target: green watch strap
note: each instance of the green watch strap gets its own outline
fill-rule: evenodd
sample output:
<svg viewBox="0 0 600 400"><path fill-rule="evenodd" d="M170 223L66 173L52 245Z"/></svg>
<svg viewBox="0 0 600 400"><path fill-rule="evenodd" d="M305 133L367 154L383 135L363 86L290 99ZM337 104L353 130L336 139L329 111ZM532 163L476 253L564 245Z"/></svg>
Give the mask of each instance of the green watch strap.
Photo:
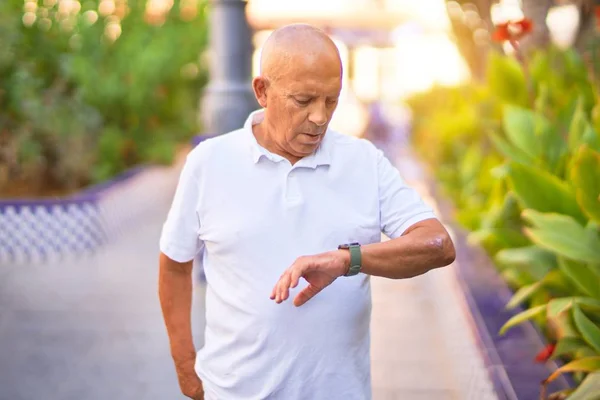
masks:
<svg viewBox="0 0 600 400"><path fill-rule="evenodd" d="M351 244L347 247L350 252L350 266L348 271L344 276L352 276L356 275L360 272L361 268L361 250L359 244Z"/></svg>

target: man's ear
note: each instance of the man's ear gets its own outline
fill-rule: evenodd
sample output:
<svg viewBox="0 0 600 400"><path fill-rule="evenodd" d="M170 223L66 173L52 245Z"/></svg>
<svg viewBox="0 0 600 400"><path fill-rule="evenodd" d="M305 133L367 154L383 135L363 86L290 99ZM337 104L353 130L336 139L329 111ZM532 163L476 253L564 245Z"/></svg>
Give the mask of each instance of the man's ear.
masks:
<svg viewBox="0 0 600 400"><path fill-rule="evenodd" d="M267 108L267 90L269 83L266 77L258 76L253 79L252 84L255 96L259 104L263 108Z"/></svg>

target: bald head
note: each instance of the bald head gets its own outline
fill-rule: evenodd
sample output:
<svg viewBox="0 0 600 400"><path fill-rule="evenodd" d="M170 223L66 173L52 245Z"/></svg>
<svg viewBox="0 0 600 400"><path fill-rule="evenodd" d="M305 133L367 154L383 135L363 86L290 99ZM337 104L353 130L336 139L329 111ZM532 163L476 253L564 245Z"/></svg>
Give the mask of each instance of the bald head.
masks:
<svg viewBox="0 0 600 400"><path fill-rule="evenodd" d="M289 74L291 70L304 67L309 68L317 64L325 68L339 69L340 78L342 74L342 65L340 56L336 45L326 33L315 27L305 24L291 24L275 30L267 39L262 49L260 67L262 76L272 81L277 81L284 75Z"/></svg>
<svg viewBox="0 0 600 400"><path fill-rule="evenodd" d="M264 110L264 119L252 129L259 143L269 150L285 157L292 163L313 153L322 141L332 116L337 106L342 86L342 64L337 47L324 31L308 25L297 24L285 26L273 32L264 45L261 57L261 74L253 79L253 89L258 102Z"/></svg>

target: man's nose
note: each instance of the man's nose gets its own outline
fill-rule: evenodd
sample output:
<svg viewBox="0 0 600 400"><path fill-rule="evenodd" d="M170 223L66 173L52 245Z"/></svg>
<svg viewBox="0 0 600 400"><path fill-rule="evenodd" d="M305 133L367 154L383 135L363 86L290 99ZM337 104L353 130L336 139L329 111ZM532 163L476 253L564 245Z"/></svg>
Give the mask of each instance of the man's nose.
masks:
<svg viewBox="0 0 600 400"><path fill-rule="evenodd" d="M328 119L327 115L326 106L320 102L315 102L309 114L309 120L313 123L318 126L322 126L326 124Z"/></svg>

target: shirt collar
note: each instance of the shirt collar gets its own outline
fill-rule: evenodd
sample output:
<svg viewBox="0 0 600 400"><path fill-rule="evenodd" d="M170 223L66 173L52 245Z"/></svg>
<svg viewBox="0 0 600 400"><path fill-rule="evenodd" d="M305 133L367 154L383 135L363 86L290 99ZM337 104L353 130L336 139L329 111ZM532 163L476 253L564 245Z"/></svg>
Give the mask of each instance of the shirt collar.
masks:
<svg viewBox="0 0 600 400"><path fill-rule="evenodd" d="M255 111L250 114L244 124L243 128L248 134L253 162L258 163L261 158L264 157L274 162L279 162L284 160L285 158L277 154L272 153L260 145L257 141L252 130L252 126L257 124L263 120L264 116L264 110L260 109ZM321 165L330 165L331 161L331 155L329 143L329 128L321 143L314 153L298 161L296 165L301 166L315 168Z"/></svg>

